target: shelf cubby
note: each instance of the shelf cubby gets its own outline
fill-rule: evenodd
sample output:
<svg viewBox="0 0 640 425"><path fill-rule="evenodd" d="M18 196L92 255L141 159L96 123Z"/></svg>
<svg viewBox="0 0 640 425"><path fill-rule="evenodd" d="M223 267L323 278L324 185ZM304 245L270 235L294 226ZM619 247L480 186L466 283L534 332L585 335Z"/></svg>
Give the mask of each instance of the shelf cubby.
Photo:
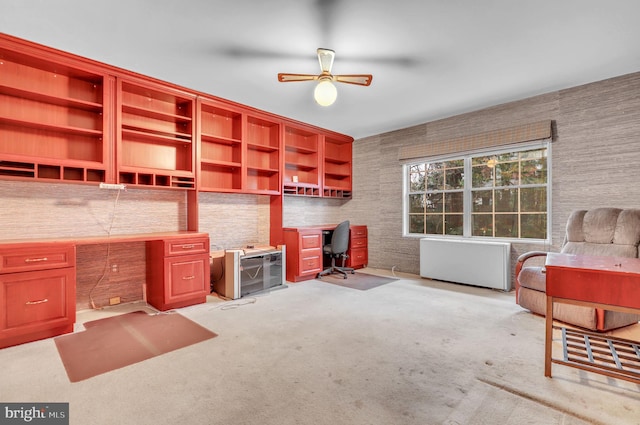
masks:
<svg viewBox="0 0 640 425"><path fill-rule="evenodd" d="M319 187L313 187L301 185L284 184L283 194L288 195L297 196L316 197L320 197L322 192Z"/></svg>
<svg viewBox="0 0 640 425"><path fill-rule="evenodd" d="M201 133L203 137L214 141L219 140L222 144L225 141L240 142L242 138L242 114L236 111L223 108L214 103L203 100L200 107Z"/></svg>
<svg viewBox="0 0 640 425"><path fill-rule="evenodd" d="M239 192L242 188L242 181L241 164L234 165L228 164L219 164L202 162L201 166L200 181L199 179L200 190L206 190L224 192Z"/></svg>

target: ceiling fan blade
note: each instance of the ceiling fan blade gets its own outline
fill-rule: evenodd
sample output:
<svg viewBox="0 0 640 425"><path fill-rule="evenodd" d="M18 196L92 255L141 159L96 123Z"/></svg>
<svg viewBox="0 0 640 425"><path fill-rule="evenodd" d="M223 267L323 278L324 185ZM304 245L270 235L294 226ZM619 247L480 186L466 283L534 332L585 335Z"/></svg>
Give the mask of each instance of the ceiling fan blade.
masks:
<svg viewBox="0 0 640 425"><path fill-rule="evenodd" d="M355 74L353 75L337 75L333 76L334 81L345 83L360 85L364 86L368 86L371 84L373 76L369 74Z"/></svg>
<svg viewBox="0 0 640 425"><path fill-rule="evenodd" d="M319 78L317 75L305 74L298 74L282 73L278 73L278 81L283 82L288 82L307 81L316 80Z"/></svg>
<svg viewBox="0 0 640 425"><path fill-rule="evenodd" d="M335 56L335 52L333 50L329 49L322 48L318 48L317 51L319 61L321 69L323 73L330 74L331 70L334 60Z"/></svg>

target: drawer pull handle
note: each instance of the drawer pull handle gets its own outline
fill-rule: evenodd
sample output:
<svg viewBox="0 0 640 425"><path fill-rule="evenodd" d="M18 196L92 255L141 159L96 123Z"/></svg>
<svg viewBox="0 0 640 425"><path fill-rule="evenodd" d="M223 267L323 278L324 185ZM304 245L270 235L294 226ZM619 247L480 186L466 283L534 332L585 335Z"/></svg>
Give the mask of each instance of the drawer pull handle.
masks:
<svg viewBox="0 0 640 425"><path fill-rule="evenodd" d="M185 276L181 278L184 280L191 280L195 279L195 276L193 275L189 276Z"/></svg>
<svg viewBox="0 0 640 425"><path fill-rule="evenodd" d="M41 257L39 258L28 258L24 260L26 262L24 263L39 262L48 261L48 258L46 257Z"/></svg>
<svg viewBox="0 0 640 425"><path fill-rule="evenodd" d="M186 245L182 245L182 249L193 249L195 245L193 244L184 244Z"/></svg>
<svg viewBox="0 0 640 425"><path fill-rule="evenodd" d="M44 303L48 302L48 299L45 298L45 299L34 301L28 301L27 300L26 305L35 305Z"/></svg>

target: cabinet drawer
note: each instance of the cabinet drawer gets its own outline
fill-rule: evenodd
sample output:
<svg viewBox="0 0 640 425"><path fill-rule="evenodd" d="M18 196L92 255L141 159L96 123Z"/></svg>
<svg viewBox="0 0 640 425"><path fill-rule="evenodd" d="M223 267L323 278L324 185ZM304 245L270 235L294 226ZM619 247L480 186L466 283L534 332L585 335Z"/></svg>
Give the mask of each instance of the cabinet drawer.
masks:
<svg viewBox="0 0 640 425"><path fill-rule="evenodd" d="M361 238L351 239L350 241L350 245L352 249L365 248L367 248L368 244L368 240L365 236L365 238Z"/></svg>
<svg viewBox="0 0 640 425"><path fill-rule="evenodd" d="M312 255L306 254L301 257L300 266L300 274L304 274L315 273L321 271L322 263L322 258L320 254Z"/></svg>
<svg viewBox="0 0 640 425"><path fill-rule="evenodd" d="M365 266L368 262L368 256L367 249L353 249L348 259L348 267L356 267Z"/></svg>
<svg viewBox="0 0 640 425"><path fill-rule="evenodd" d="M0 318L0 334L23 333L28 333L29 331L61 326L67 323L72 324L75 320L75 273L73 268L28 272L0 275L0 304L6 312Z"/></svg>
<svg viewBox="0 0 640 425"><path fill-rule="evenodd" d="M209 253L209 238L197 237L198 238L171 239L165 240L165 255L168 256L192 254Z"/></svg>
<svg viewBox="0 0 640 425"><path fill-rule="evenodd" d="M322 244L322 236L320 232L309 234L300 234L301 244L301 249L310 249L321 248Z"/></svg>
<svg viewBox="0 0 640 425"><path fill-rule="evenodd" d="M367 226L359 226L355 225L357 226L351 226L350 231L350 235L352 239L361 238L366 238L368 233L367 230Z"/></svg>
<svg viewBox="0 0 640 425"><path fill-rule="evenodd" d="M0 249L0 273L8 273L70 267L75 266L75 246L70 244L68 245L56 245L30 246L22 248L12 249Z"/></svg>

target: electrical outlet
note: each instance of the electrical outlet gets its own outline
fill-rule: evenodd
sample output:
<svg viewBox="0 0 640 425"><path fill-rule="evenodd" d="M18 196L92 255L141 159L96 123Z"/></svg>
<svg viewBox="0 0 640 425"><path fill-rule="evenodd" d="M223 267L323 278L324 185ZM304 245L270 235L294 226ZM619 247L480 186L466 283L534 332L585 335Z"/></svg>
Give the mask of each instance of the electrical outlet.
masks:
<svg viewBox="0 0 640 425"><path fill-rule="evenodd" d="M118 272L119 270L119 268L117 264L113 264L111 267L111 271L114 272Z"/></svg>
<svg viewBox="0 0 640 425"><path fill-rule="evenodd" d="M109 304L112 305L116 305L121 303L121 297L117 296L119 297L113 297L109 299Z"/></svg>

